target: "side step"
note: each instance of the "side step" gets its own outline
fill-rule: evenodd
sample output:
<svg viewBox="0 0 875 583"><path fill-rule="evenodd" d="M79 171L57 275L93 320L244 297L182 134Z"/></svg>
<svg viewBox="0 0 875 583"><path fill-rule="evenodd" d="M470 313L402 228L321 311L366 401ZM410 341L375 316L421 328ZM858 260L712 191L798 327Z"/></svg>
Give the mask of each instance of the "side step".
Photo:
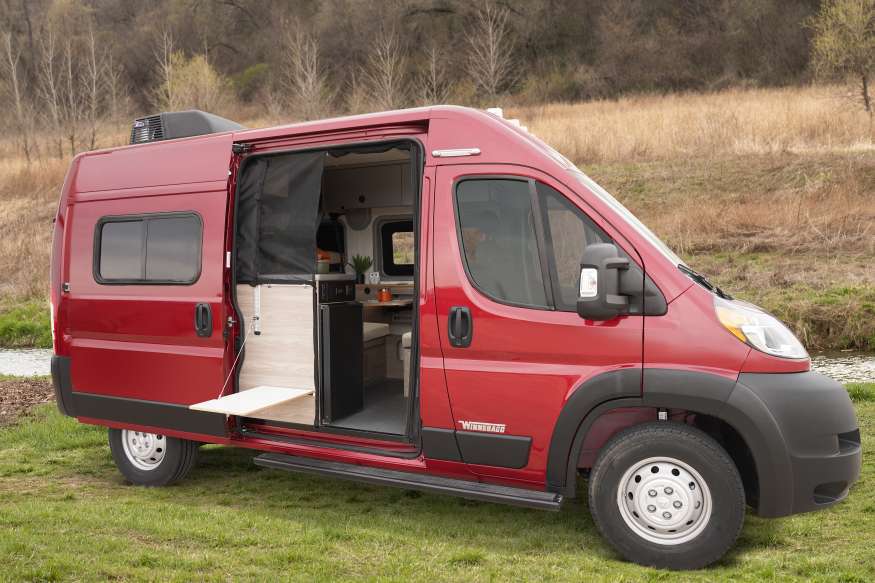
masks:
<svg viewBox="0 0 875 583"><path fill-rule="evenodd" d="M375 468L339 462L333 462L274 453L265 453L254 458L254 464L264 467L329 476L356 481L457 496L469 499L507 504L538 509L558 511L563 503L563 496L559 494L450 478L437 477L425 474Z"/></svg>

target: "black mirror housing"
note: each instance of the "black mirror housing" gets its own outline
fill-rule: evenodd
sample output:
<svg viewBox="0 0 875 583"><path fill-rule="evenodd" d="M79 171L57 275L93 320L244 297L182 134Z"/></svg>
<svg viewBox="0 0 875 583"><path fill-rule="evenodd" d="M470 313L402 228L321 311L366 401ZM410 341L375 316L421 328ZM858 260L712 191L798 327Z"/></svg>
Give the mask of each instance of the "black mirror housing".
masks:
<svg viewBox="0 0 875 583"><path fill-rule="evenodd" d="M629 297L620 293L620 273L629 269L630 263L628 259L621 256L616 246L611 243L598 243L589 245L585 248L581 262L581 270L594 270L597 275L597 293L592 297L579 297L577 301L577 312L580 317L588 320L605 321L627 313L629 308Z"/></svg>

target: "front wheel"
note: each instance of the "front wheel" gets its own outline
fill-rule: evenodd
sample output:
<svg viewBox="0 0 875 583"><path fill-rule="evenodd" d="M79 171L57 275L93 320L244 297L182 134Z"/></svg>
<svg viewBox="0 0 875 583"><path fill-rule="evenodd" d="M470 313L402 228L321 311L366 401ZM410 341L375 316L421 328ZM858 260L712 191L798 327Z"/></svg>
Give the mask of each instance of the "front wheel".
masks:
<svg viewBox="0 0 875 583"><path fill-rule="evenodd" d="M605 539L627 559L640 564L668 569L694 569L706 566L722 557L734 543L743 525L745 502L743 485L736 467L726 451L707 434L690 426L667 422L656 422L629 428L614 436L604 447L591 472L589 482L589 504L594 521Z"/></svg>
<svg viewBox="0 0 875 583"><path fill-rule="evenodd" d="M185 477L194 465L198 454L198 443L158 434L129 430L109 429L109 443L112 455L116 465L124 477L133 484L148 486L163 486L171 484Z"/></svg>

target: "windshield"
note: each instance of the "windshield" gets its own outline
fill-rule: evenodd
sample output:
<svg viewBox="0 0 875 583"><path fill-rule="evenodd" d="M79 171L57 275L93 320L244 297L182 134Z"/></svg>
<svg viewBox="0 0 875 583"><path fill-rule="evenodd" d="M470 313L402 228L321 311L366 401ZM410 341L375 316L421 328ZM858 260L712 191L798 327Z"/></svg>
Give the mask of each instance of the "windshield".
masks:
<svg viewBox="0 0 875 583"><path fill-rule="evenodd" d="M685 265L685 262L676 254L630 211L602 187L576 167L572 167L570 171L581 183L606 203L626 220L639 234L647 240L655 247L675 266Z"/></svg>
<svg viewBox="0 0 875 583"><path fill-rule="evenodd" d="M633 214L623 205L602 187L579 169L567 158L541 139L526 131L517 129L520 133L532 141L563 167L569 171L577 180L607 204L627 221L630 226L649 242L669 261L675 266L686 266L685 262L676 254Z"/></svg>

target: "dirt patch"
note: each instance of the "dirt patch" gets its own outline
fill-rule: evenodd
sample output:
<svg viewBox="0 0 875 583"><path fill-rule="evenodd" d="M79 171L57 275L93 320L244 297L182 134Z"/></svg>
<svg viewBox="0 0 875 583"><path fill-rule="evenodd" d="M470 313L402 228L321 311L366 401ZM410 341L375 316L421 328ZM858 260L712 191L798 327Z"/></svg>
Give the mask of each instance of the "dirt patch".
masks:
<svg viewBox="0 0 875 583"><path fill-rule="evenodd" d="M42 379L15 379L13 380L0 380L0 426L12 423L33 407L40 404L54 401L53 387L50 381Z"/></svg>

